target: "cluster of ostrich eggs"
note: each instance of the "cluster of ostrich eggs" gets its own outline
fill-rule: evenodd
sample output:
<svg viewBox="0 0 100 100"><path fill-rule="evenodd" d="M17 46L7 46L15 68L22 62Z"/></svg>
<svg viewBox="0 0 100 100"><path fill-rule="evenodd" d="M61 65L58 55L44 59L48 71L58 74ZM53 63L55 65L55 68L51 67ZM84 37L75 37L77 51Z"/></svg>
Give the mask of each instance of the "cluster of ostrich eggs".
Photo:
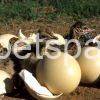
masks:
<svg viewBox="0 0 100 100"><path fill-rule="evenodd" d="M61 53L61 54L58 58L54 59L51 59L45 56L42 60L41 59L37 66L36 75L38 80L41 84L45 86L54 94L58 94L62 93L67 94L65 93L70 93L74 90L76 89L80 82L81 76L81 72L80 67L78 63L73 57L66 53Z"/></svg>
<svg viewBox="0 0 100 100"><path fill-rule="evenodd" d="M84 47L82 50L81 54L77 60L78 60L81 70L82 74L82 80L80 80L84 83L92 83L96 81L97 81L98 77L99 79L100 73L100 49L99 49L95 47Z"/></svg>
<svg viewBox="0 0 100 100"><path fill-rule="evenodd" d="M82 48L81 54L78 58L77 60L67 53L65 53L61 52L60 56L54 59L52 59L46 56L46 55L40 60L39 61L36 68L36 78L29 72L25 70L23 70L20 72L20 76L24 81L28 91L29 91L30 94L41 100L47 100L49 99L54 100L58 98L63 94L67 94L72 92L76 89L80 82L80 81L83 83L92 83L100 79L100 49L95 47L86 47ZM9 48L9 44L11 39L13 38L20 39L18 38L20 37L22 40L26 39L25 40L24 42L28 44L36 43L36 34L34 34L27 38L21 33L21 29L19 33L19 37L15 36L15 35L8 34L2 35L0 37L0 45L4 48L10 49ZM0 95L11 92L13 88L13 83L12 83L10 75L4 71L0 70ZM60 35L56 34L53 35L59 38L58 39L55 43L58 45L64 45L65 43L64 39ZM55 57L55 53L51 53L53 57L53 54ZM96 40L97 39L94 39L94 43Z"/></svg>
<svg viewBox="0 0 100 100"><path fill-rule="evenodd" d="M6 93L10 93L12 91L13 87L13 82L12 84L11 78L9 74L2 70L0 70L0 95L2 95Z"/></svg>

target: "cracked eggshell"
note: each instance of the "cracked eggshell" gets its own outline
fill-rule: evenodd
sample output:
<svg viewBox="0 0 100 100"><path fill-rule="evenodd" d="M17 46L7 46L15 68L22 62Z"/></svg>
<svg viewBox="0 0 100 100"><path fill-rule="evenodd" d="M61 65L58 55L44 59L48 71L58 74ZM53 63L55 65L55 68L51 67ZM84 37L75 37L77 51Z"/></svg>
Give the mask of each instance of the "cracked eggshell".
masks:
<svg viewBox="0 0 100 100"><path fill-rule="evenodd" d="M60 99L63 94L64 93L62 93L58 95L49 96L45 95L42 94L42 95L35 92L36 91L30 90L32 89L27 86L27 90L28 90L30 94L38 100L60 100Z"/></svg>
<svg viewBox="0 0 100 100"><path fill-rule="evenodd" d="M22 32L20 28L18 35L20 36L18 36L20 39L21 40L25 43L28 44L36 44L36 37L37 37L35 33L31 33L29 37L26 37Z"/></svg>
<svg viewBox="0 0 100 100"><path fill-rule="evenodd" d="M99 49L95 47L84 47L82 50L81 54L78 59L77 59L80 65L82 73L82 77L81 81L84 83L92 83L96 81L99 77L100 73L100 49ZM86 56L86 51L89 50L90 49L92 50L88 51L88 54L90 57ZM93 58L90 58L91 56Z"/></svg>
<svg viewBox="0 0 100 100"><path fill-rule="evenodd" d="M23 69L19 74L20 76L23 80L25 84L26 88L30 94L31 95L37 99L40 100L59 100L59 98L63 95L61 94L57 95L53 95L46 87L42 86L32 74L33 73L31 73L25 69Z"/></svg>
<svg viewBox="0 0 100 100"><path fill-rule="evenodd" d="M0 43L3 47L8 49L9 47L9 41L13 38L19 38L17 36L10 34L2 34L4 35L0 35Z"/></svg>
<svg viewBox="0 0 100 100"><path fill-rule="evenodd" d="M48 88L52 93L57 94L64 93L64 94L68 93L66 94L70 93L76 89L80 82L81 76L81 72L80 67L78 63L73 57L66 53L61 53L60 57L59 57L56 59L50 59L46 57L44 57L42 61L41 59L37 66L36 73L37 78L40 83Z"/></svg>
<svg viewBox="0 0 100 100"><path fill-rule="evenodd" d="M3 94L12 92L13 87L13 83L9 74L4 71L0 70L0 95L4 95Z"/></svg>

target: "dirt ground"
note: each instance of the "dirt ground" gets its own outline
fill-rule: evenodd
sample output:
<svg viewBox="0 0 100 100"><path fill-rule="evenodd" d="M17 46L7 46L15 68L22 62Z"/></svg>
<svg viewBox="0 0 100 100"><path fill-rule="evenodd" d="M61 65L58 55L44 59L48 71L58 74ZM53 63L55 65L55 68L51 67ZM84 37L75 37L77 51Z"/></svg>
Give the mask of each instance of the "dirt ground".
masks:
<svg viewBox="0 0 100 100"><path fill-rule="evenodd" d="M43 30L44 33L48 32L47 29L49 26L50 28L50 29L57 33L64 35L68 33L70 25L71 26L73 22L73 21L60 20L56 22L49 22L41 19L41 20L36 21L32 22L34 21L26 22L28 21L22 22L13 21L8 24L5 25L5 24L0 25L0 34L6 34L8 33L17 35L18 34L18 30L21 29L22 29L22 31L25 35L29 35L29 33L37 32L38 28L39 29ZM72 93L68 95L62 96L60 100L100 100L100 81L99 81L95 83L90 85L80 84L78 88ZM0 100L36 100L30 96L26 91L22 90L22 92L16 89L14 89L12 93L5 96L4 97L0 96ZM0 69L4 70L10 74L12 75L14 74L13 63L10 59L7 59L0 62ZM90 27L95 29L98 34L100 31L100 18L93 18L95 19L84 20L85 23ZM25 95L26 93L26 97Z"/></svg>

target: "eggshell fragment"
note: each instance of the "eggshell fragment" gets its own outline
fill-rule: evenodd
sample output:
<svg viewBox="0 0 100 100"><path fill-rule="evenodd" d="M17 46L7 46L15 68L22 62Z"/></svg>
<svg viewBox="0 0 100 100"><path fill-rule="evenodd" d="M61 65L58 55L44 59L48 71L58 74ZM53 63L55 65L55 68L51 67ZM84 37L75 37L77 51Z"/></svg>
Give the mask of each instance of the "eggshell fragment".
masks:
<svg viewBox="0 0 100 100"><path fill-rule="evenodd" d="M34 33L30 34L29 38L28 36L27 38L22 32L20 28L18 35L20 36L18 36L20 40L23 40L21 41L27 44L35 44L36 42L36 34Z"/></svg>
<svg viewBox="0 0 100 100"><path fill-rule="evenodd" d="M34 76L32 75L33 74L28 71L24 69L19 73L20 76L24 81L27 89L31 95L39 100L58 100L58 98L63 94L57 95L54 96L46 87L40 85L40 83L38 83L38 82Z"/></svg>
<svg viewBox="0 0 100 100"><path fill-rule="evenodd" d="M73 57L66 53L61 53L60 57L59 57L55 59L50 59L46 57L45 56L43 60L40 60L39 64L37 66L36 74L37 78L40 83L48 88L52 93L57 94L63 93L67 94L65 93L70 93L76 89L80 81L81 77L81 71L79 65L75 59Z"/></svg>
<svg viewBox="0 0 100 100"><path fill-rule="evenodd" d="M12 83L10 75L4 71L0 70L0 95L7 93L10 93L12 91L13 87L13 83Z"/></svg>
<svg viewBox="0 0 100 100"><path fill-rule="evenodd" d="M82 52L78 59L77 59L80 65L82 73L82 80L80 80L84 83L91 83L95 82L98 78L100 74L100 49L99 49L95 47L84 47L82 50ZM90 57L86 56L86 51L90 49L92 50L87 52ZM90 58L91 57L93 58Z"/></svg>

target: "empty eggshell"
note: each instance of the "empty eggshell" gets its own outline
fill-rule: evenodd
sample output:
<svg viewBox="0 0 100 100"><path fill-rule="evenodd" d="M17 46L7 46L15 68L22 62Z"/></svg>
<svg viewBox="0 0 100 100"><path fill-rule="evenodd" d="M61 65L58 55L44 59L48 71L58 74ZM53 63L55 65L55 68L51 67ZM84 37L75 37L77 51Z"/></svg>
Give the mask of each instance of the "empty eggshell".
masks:
<svg viewBox="0 0 100 100"><path fill-rule="evenodd" d="M78 59L77 59L80 65L82 74L82 82L85 83L91 83L95 82L98 78L100 74L100 50L98 48L94 47L84 47L82 50L82 52ZM87 52L88 54L88 55L86 55L86 51L89 50L90 48L91 50ZM89 54L89 57L88 56Z"/></svg>
<svg viewBox="0 0 100 100"><path fill-rule="evenodd" d="M81 71L79 65L75 59L73 57L66 53L61 53L60 57L59 57L56 59L50 59L46 57L45 56L43 60L40 60L40 61L37 66L36 73L37 78L40 83L48 88L52 93L56 94L65 93L69 93L75 90L77 87L80 81L81 77Z"/></svg>
<svg viewBox="0 0 100 100"><path fill-rule="evenodd" d="M0 70L0 95L7 93L10 93L12 91L13 87L13 83L12 83L10 75L4 71Z"/></svg>
<svg viewBox="0 0 100 100"><path fill-rule="evenodd" d="M18 35L20 36L18 36L20 40L22 40L24 43L29 44L35 44L36 42L36 34L35 33L31 33L29 37L26 37L22 32L20 28Z"/></svg>
<svg viewBox="0 0 100 100"><path fill-rule="evenodd" d="M35 80L37 79L32 75L33 74L28 71L24 69L19 73L19 74L21 78L22 78L25 83L25 85L29 93L34 97L39 100L58 100L58 98L63 94L57 95L54 96L46 87L39 85L41 84L37 82L39 81Z"/></svg>

